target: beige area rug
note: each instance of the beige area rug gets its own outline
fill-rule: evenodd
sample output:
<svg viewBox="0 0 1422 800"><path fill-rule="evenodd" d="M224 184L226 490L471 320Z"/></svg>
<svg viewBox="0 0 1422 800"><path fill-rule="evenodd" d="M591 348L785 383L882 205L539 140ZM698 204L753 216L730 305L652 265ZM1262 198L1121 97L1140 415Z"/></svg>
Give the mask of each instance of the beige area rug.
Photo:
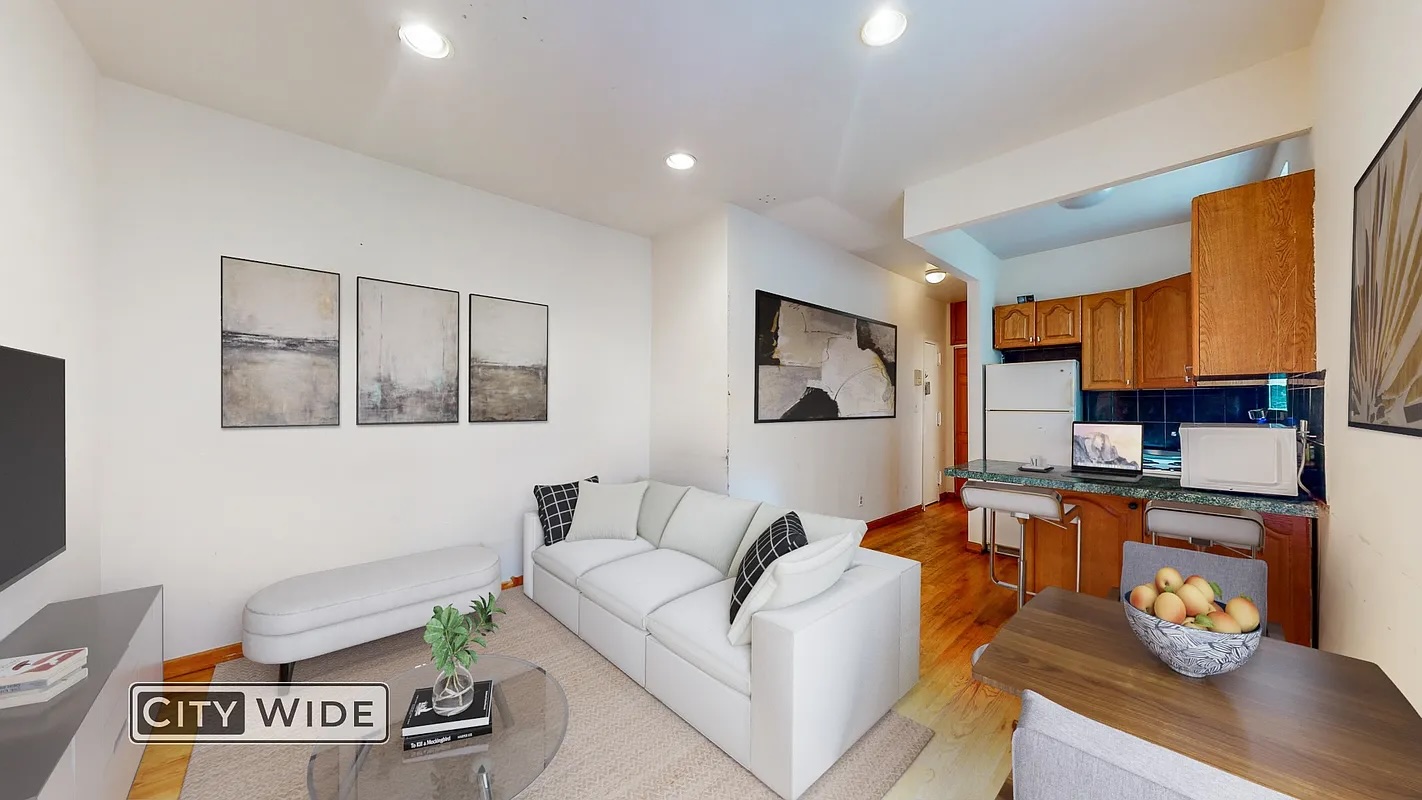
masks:
<svg viewBox="0 0 1422 800"><path fill-rule="evenodd" d="M509 615L489 641L489 651L525 659L543 667L560 682L569 700L570 718L566 736L553 762L522 796L528 800L682 798L776 798L756 778L521 593L514 589L500 598ZM310 750L307 746L195 746L180 800L306 800L306 767ZM891 711L803 796L815 800L861 800L884 797L932 737L932 730ZM302 681L385 680L429 660L429 649L415 630L298 664L295 677ZM217 666L215 681L275 681L277 668L241 659Z"/></svg>

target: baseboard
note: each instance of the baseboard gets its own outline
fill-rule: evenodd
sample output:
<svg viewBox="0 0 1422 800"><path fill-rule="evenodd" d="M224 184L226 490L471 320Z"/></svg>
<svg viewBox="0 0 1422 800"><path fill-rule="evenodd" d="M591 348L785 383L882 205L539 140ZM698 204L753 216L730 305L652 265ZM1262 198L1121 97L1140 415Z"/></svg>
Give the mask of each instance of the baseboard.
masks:
<svg viewBox="0 0 1422 800"><path fill-rule="evenodd" d="M970 553L977 554L982 554L986 552L986 548L984 544L965 539L965 550Z"/></svg>
<svg viewBox="0 0 1422 800"><path fill-rule="evenodd" d="M956 494L950 491L945 491L941 492L940 491L939 502L944 503L951 499L955 499L957 496Z"/></svg>
<svg viewBox="0 0 1422 800"><path fill-rule="evenodd" d="M165 661L163 667L163 678L167 681L199 671L213 668L218 664L237 659L242 657L242 647L240 643L235 643Z"/></svg>
<svg viewBox="0 0 1422 800"><path fill-rule="evenodd" d="M923 512L922 506L914 506L874 520L869 521L866 523L869 530L872 530L902 521L915 515Z"/></svg>
<svg viewBox="0 0 1422 800"><path fill-rule="evenodd" d="M522 585L524 581L523 576L515 576L505 581L501 585L501 589L505 591Z"/></svg>

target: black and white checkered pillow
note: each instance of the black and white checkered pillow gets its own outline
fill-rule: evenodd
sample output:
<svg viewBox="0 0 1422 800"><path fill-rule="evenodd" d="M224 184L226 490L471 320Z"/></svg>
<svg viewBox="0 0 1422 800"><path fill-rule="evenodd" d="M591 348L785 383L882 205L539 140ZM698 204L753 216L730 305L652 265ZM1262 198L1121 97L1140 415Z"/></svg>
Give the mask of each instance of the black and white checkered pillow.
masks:
<svg viewBox="0 0 1422 800"><path fill-rule="evenodd" d="M790 512L773 522L755 541L745 555L734 583L729 616L730 622L734 624L740 608L771 564L778 558L808 544L801 520L795 512Z"/></svg>
<svg viewBox="0 0 1422 800"><path fill-rule="evenodd" d="M578 497L578 482L556 485L536 485L533 490L537 505L537 512L544 534L544 545L550 545L563 541L572 525ZM598 476L593 476L585 480L598 483Z"/></svg>

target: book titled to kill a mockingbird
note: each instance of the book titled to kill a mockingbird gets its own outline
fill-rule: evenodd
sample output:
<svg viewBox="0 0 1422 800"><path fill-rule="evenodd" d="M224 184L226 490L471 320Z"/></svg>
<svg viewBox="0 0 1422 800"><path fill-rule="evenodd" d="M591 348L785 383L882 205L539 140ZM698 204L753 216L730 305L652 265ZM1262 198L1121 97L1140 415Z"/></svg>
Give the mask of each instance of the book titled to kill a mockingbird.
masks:
<svg viewBox="0 0 1422 800"><path fill-rule="evenodd" d="M451 716L438 715L434 710L432 688L419 688L413 694L410 706L401 730L404 751L461 740L492 732L491 719L492 683L488 681L475 682L473 690L474 702L461 713Z"/></svg>

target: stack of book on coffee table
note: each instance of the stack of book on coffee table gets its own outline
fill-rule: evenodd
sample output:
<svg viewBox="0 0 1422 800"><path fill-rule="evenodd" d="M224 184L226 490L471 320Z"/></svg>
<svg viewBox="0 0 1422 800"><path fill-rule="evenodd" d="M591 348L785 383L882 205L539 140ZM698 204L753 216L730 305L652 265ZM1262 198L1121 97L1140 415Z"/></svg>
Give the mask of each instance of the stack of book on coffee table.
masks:
<svg viewBox="0 0 1422 800"><path fill-rule="evenodd" d="M87 676L87 648L73 649L0 659L0 708L6 708L44 702L54 698Z"/></svg>
<svg viewBox="0 0 1422 800"><path fill-rule="evenodd" d="M491 732L492 682L480 681L473 685L474 702L461 713L451 716L439 715L434 710L432 688L418 688L414 693L401 730L403 750L409 751L483 735Z"/></svg>

